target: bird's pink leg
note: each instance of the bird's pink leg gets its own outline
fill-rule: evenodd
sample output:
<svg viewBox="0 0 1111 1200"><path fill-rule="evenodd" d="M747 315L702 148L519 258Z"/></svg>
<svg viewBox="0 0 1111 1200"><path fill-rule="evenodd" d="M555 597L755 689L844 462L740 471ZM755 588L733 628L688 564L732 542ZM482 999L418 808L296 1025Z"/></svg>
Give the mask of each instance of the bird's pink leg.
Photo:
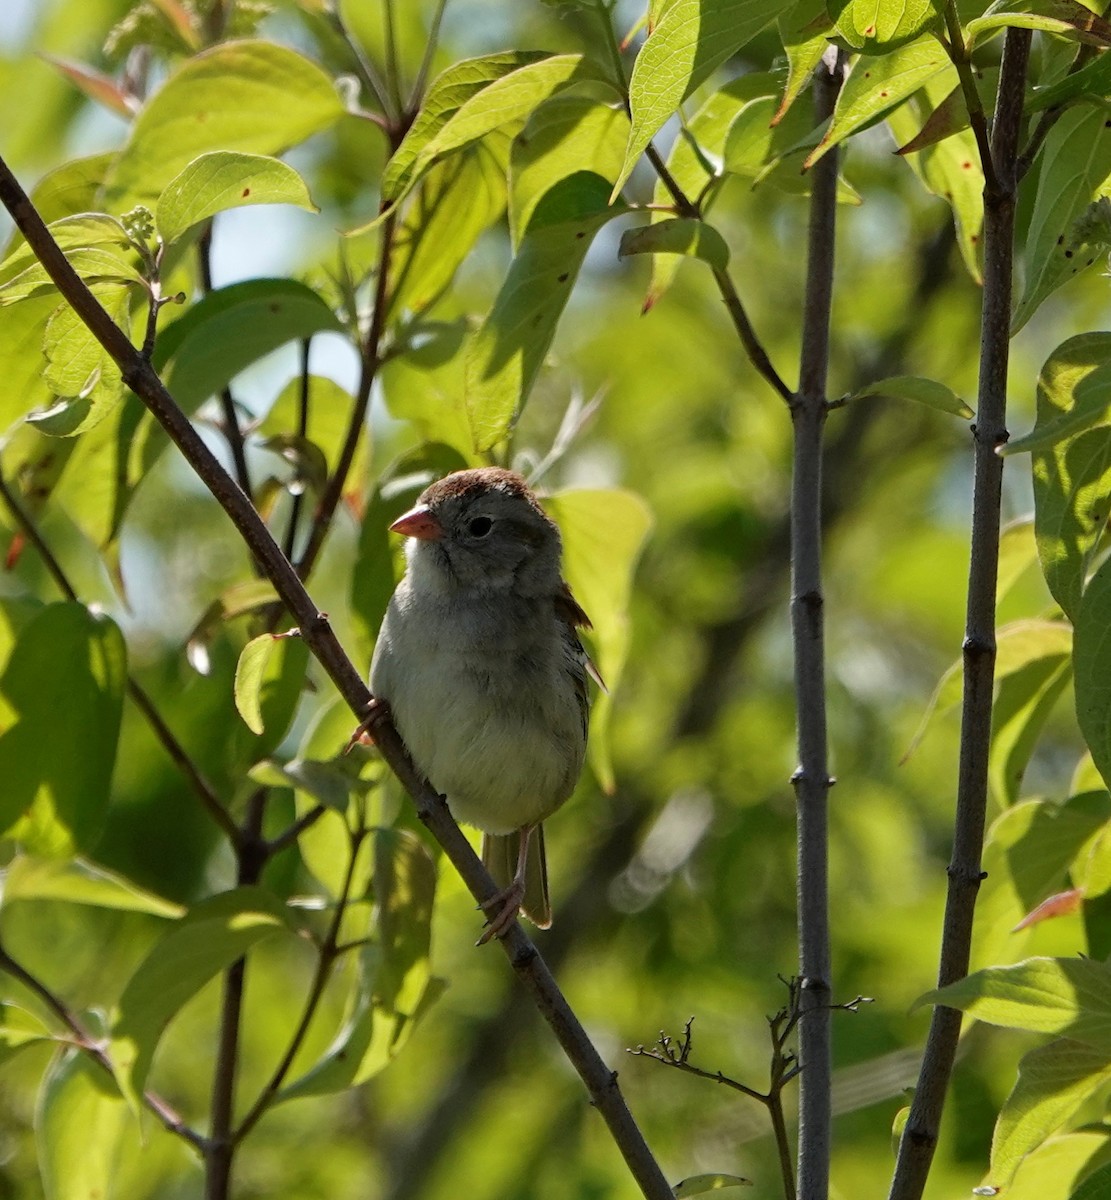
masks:
<svg viewBox="0 0 1111 1200"><path fill-rule="evenodd" d="M343 751L344 755L348 754L356 744L373 745L374 741L373 733L376 727L382 722L390 718L390 710L386 701L374 697L368 706L367 715L353 733Z"/></svg>
<svg viewBox="0 0 1111 1200"><path fill-rule="evenodd" d="M525 879L529 842L533 829L532 825L523 827L519 832L519 848L517 866L513 879L508 886L480 904L480 908L488 914L487 928L478 940L477 945L483 945L496 936L502 937L516 920L525 894Z"/></svg>

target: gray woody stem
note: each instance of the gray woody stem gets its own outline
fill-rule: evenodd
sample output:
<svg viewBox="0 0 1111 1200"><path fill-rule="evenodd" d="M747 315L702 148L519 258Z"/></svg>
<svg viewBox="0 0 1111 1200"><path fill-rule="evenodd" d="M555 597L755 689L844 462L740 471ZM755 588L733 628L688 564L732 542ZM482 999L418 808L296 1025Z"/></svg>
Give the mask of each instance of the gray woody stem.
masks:
<svg viewBox="0 0 1111 1200"><path fill-rule="evenodd" d="M70 265L4 160L0 157L0 198L60 292L119 366L125 382L161 424L205 486L226 511L265 575L271 580L310 649L355 714L365 716L372 701L371 693L340 645L325 615L319 612L294 569L241 489L221 466L162 383L157 374L114 323ZM625 1104L614 1072L605 1065L529 937L516 924L501 942L513 968L556 1035L560 1045L582 1079L644 1196L652 1200L673 1200L673 1194ZM415 768L395 730L385 722L376 728L377 748L413 798L419 815L478 901L490 900L499 890L448 811L447 806Z"/></svg>
<svg viewBox="0 0 1111 1200"><path fill-rule="evenodd" d="M831 961L828 904L828 801L831 782L828 771L825 696L823 604L821 569L821 474L822 438L829 405L826 397L833 276L838 153L833 149L814 168L809 227L808 258L799 389L791 404L794 432L791 508L791 616L794 643L799 765L793 778L797 805L800 1050L801 1067L798 1162L798 1195L806 1200L824 1200L828 1193L831 1149ZM831 46L814 76L816 120L823 121L831 114L845 73L839 52Z"/></svg>
<svg viewBox="0 0 1111 1200"><path fill-rule="evenodd" d="M967 975L975 904L981 880L996 643L995 616L1002 467L997 449L1006 442L1006 391L1008 370L1018 141L1022 122L1023 94L1031 36L1028 30L1010 29L1005 40L991 148L996 187L984 189L984 268L978 413L974 427L975 459L970 568L963 653L964 683L954 839L937 983L942 987ZM889 1200L917 1200L922 1194L938 1138L938 1131L961 1028L961 1012L939 1005L934 1010L914 1099L900 1146Z"/></svg>

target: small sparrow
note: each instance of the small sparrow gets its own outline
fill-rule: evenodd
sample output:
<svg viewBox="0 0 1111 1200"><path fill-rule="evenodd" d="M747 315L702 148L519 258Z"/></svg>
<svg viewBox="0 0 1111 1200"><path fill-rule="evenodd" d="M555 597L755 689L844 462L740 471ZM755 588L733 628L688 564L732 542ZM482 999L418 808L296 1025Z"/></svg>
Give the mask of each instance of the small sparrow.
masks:
<svg viewBox="0 0 1111 1200"><path fill-rule="evenodd" d="M591 624L561 576L561 536L520 475L497 467L457 471L431 485L390 529L409 538L406 570L389 603L373 655L369 682L376 698L386 706L417 767L446 799L455 818L483 830L482 860L502 890L484 905L489 925L479 942L504 934L521 910L542 929L551 924L542 823L571 796L584 762L588 720L587 673L601 682L575 631Z"/></svg>

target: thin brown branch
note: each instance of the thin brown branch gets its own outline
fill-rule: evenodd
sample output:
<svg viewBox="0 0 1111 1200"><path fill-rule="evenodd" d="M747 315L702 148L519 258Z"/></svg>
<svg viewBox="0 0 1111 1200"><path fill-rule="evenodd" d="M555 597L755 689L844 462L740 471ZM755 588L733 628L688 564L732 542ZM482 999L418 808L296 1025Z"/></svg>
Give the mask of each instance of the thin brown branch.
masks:
<svg viewBox="0 0 1111 1200"><path fill-rule="evenodd" d="M727 311L746 353L755 369L786 402L791 403L793 394L773 365L750 320L730 275L726 269L714 267L713 274ZM650 143L644 153L672 198L677 212L683 217L701 219L699 206L687 196L668 170L660 154Z"/></svg>
<svg viewBox="0 0 1111 1200"><path fill-rule="evenodd" d="M211 1095L211 1126L205 1154L205 1200L230 1200L232 1171L237 1141L234 1130L235 1093L238 1076L243 1001L246 979L247 958L240 958L225 972L218 1037L218 1042ZM258 788L251 796L237 842L237 885L249 886L257 883L267 858L261 835L265 813L266 791Z"/></svg>
<svg viewBox="0 0 1111 1200"><path fill-rule="evenodd" d="M239 831L217 794L161 716L150 697L129 673L127 679L127 692L171 760L179 769L215 823L234 845L238 842ZM12 491L0 469L0 496L22 532L36 550L59 590L70 601L79 602L79 598L66 573L33 519Z"/></svg>
<svg viewBox="0 0 1111 1200"><path fill-rule="evenodd" d="M231 1137L237 1143L243 1140L255 1126L273 1102L284 1082L296 1056L304 1042L330 977L333 966L341 950L338 944L339 933L350 895L360 848L365 835L365 829L351 834L349 849L349 856L343 880L329 926L318 952L317 963L299 1022L277 1066Z"/></svg>
<svg viewBox="0 0 1111 1200"><path fill-rule="evenodd" d="M102 1044L88 1032L64 1002L40 980L0 946L0 972L8 974L34 994L58 1019L72 1037L73 1044L114 1079L115 1075L112 1062ZM168 1131L178 1136L203 1153L206 1147L206 1140L198 1133L190 1128L169 1103L156 1093L148 1089L143 1094L144 1103Z"/></svg>
<svg viewBox="0 0 1111 1200"><path fill-rule="evenodd" d="M235 401L229 386L225 386L220 393L222 416L222 431L231 453L235 476L241 489L248 498L252 496L251 482L246 457L245 444ZM209 220L198 239L197 248L202 290L206 296L213 291L213 279L211 267L213 220Z"/></svg>
<svg viewBox="0 0 1111 1200"><path fill-rule="evenodd" d="M268 857L272 857L288 848L296 842L302 833L313 825L327 810L326 806L318 804L306 812L285 830L270 841L267 845L267 851Z"/></svg>
<svg viewBox="0 0 1111 1200"><path fill-rule="evenodd" d="M965 976L969 967L973 914L981 880L996 643L995 606L1003 461L996 450L1007 441L1006 411L1017 178L1017 157L1031 35L1029 30L1008 29L1004 45L998 98L993 126L992 153L997 169L998 191L984 190L984 272L978 412L973 431L975 442L974 492L964 650L964 687L954 836L937 984L942 987ZM917 1200L922 1195L937 1142L941 1117L959 1039L962 1015L956 1010L937 1005L934 1010L911 1110L901 1141L889 1200Z"/></svg>
<svg viewBox="0 0 1111 1200"><path fill-rule="evenodd" d="M376 286L372 315L362 350L360 375L346 435L336 467L319 501L304 549L296 565L297 574L303 581L310 575L332 525L333 518L346 489L348 478L364 429L372 388L382 362L381 351L389 300L389 269L396 224L396 213L391 213L383 222L380 233Z"/></svg>
<svg viewBox="0 0 1111 1200"><path fill-rule="evenodd" d="M986 190L995 191L998 187L995 162L993 157L985 110L976 83L968 47L965 41L955 0L948 0L944 5L944 15L949 36L949 41L944 43L958 75L982 167Z"/></svg>
<svg viewBox="0 0 1111 1200"><path fill-rule="evenodd" d="M125 382L146 405L230 519L282 599L310 649L353 712L362 719L373 699L358 670L342 649L325 615L318 610L296 571L283 554L252 505L205 444L148 363L144 361L74 271L8 167L0 157L0 198L58 289L121 368ZM583 1082L643 1194L651 1200L673 1200L673 1194L625 1103L614 1073L605 1064L561 992L539 952L517 923L500 939L511 965ZM378 750L414 800L418 816L443 849L477 902L491 900L499 890L442 800L414 767L397 732L385 721L375 728Z"/></svg>
<svg viewBox="0 0 1111 1200"><path fill-rule="evenodd" d="M831 973L828 879L828 798L833 781L829 773L825 686L824 607L822 576L822 443L828 407L827 383L834 266L838 153L835 148L814 168L810 211L799 392L791 408L794 430L791 502L791 619L794 650L799 764L794 775L797 815L797 916L799 943L799 1022L801 1077L799 1122L798 1189L807 1200L823 1200L828 1194L831 1151L832 1022L830 1013ZM815 119L820 123L831 115L845 74L842 53L830 47L815 73Z"/></svg>

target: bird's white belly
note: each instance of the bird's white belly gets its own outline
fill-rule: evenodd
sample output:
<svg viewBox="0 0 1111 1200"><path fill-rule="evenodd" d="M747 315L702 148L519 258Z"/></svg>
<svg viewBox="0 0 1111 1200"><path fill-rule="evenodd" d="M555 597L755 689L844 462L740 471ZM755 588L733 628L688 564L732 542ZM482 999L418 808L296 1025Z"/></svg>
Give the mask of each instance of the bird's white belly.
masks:
<svg viewBox="0 0 1111 1200"><path fill-rule="evenodd" d="M570 795L581 770L585 746L581 713L573 680L561 658L559 642L526 638L507 645L503 630L497 646L472 644L469 651L444 621L418 621L396 609L389 614L390 661L379 671L396 725L416 764L438 791L446 796L455 818L493 834L505 834L548 817ZM421 653L403 646L410 637L421 639ZM402 687L396 675L404 670L406 678Z"/></svg>

